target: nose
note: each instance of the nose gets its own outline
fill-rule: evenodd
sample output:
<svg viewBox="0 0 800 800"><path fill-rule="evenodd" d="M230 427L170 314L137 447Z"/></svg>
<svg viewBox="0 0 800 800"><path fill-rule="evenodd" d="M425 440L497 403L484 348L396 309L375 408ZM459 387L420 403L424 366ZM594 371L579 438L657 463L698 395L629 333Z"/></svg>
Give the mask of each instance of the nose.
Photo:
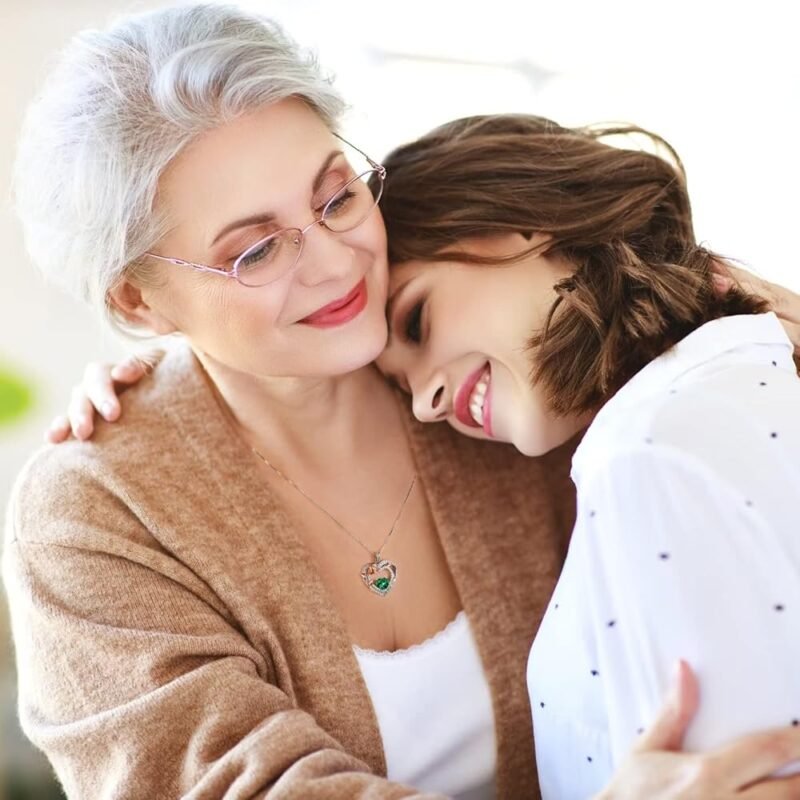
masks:
<svg viewBox="0 0 800 800"><path fill-rule="evenodd" d="M306 226L302 233L303 241L297 271L298 280L307 287L312 287L328 281L346 278L353 273L354 249L348 244L342 234L334 233L320 224L320 219Z"/></svg>
<svg viewBox="0 0 800 800"><path fill-rule="evenodd" d="M412 404L414 415L420 422L438 422L443 420L448 416L450 409L450 403L444 379L440 376L435 376L419 389L412 386L413 399Z"/></svg>

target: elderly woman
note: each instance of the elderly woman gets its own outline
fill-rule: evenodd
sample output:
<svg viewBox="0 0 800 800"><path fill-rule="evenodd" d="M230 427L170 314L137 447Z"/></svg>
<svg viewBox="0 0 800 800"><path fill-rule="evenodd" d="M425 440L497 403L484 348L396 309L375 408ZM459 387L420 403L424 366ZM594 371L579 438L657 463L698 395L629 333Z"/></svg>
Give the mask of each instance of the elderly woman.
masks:
<svg viewBox="0 0 800 800"><path fill-rule="evenodd" d="M366 181L384 175L380 165L333 133L343 102L313 64L272 24L229 7L189 6L128 18L106 32L86 32L72 42L29 115L21 142L16 193L31 255L51 279L82 296L124 328L180 336L151 379L128 395L125 426L100 430L93 443L72 443L40 452L23 471L13 498L3 563L18 659L21 723L26 734L47 754L70 798L404 797L428 790L466 798L531 796L537 790L524 674L527 652L560 568L572 519L567 449L542 463L441 430L421 430L371 363L386 344L387 253L384 226ZM511 490L523 472L535 490L523 498Z"/></svg>
<svg viewBox="0 0 800 800"><path fill-rule="evenodd" d="M468 440L442 426L421 431L370 364L386 342L387 259L384 227L376 209L385 169L333 132L341 101L314 68L272 25L228 8L196 6L132 18L103 34L86 34L74 43L28 120L17 188L32 254L43 268L127 328L180 336L151 377L126 395L124 426L101 426L93 443L75 442L39 453L17 483L3 565L18 650L22 727L51 760L70 797L315 798L406 797L433 790L459 798L526 798L537 794L524 672L528 650L564 556L575 505L566 470L573 441L544 458L526 459L507 448ZM706 761L676 755L646 772L688 785L684 769ZM712 754L711 759L757 759L764 737ZM667 747L679 725L672 708L646 740ZM619 785L641 798L634 772ZM790 747L786 732L770 735L771 746Z"/></svg>

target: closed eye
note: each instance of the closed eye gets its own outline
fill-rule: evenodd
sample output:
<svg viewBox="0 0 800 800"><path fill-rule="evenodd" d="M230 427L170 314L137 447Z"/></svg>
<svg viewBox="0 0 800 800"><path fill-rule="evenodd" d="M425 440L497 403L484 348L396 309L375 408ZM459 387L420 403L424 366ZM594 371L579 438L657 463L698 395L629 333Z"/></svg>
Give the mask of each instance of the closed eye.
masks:
<svg viewBox="0 0 800 800"><path fill-rule="evenodd" d="M403 327L404 335L407 341L417 344L421 342L422 335L421 331L422 315L425 304L421 301L417 301L409 311L404 322Z"/></svg>

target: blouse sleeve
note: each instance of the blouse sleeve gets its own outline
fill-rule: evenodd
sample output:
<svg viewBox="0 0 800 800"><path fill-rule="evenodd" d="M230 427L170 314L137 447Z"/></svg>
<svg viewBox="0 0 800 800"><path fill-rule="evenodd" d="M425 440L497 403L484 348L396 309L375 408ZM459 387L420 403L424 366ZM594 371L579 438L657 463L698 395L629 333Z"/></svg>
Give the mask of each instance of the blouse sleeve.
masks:
<svg viewBox="0 0 800 800"><path fill-rule="evenodd" d="M695 670L701 686L701 706L686 739L687 750L707 749L758 729L800 724L800 534L767 523L758 501L729 485L697 459L664 445L649 444L617 455L582 488L579 513L586 585L598 660L596 672L605 694L615 764L624 756L639 731L650 722L665 697L675 661L684 657Z"/></svg>
<svg viewBox="0 0 800 800"><path fill-rule="evenodd" d="M42 486L33 492L31 482L43 477L33 472L17 492L10 509L2 572L9 600L18 669L19 711L23 731L49 758L70 800L109 800L113 798L190 798L196 800L268 798L272 800L424 797L413 790L374 775L269 680L273 668L249 642L224 607L194 574L165 552L146 545L147 531L125 505L75 482L77 510L41 504Z"/></svg>

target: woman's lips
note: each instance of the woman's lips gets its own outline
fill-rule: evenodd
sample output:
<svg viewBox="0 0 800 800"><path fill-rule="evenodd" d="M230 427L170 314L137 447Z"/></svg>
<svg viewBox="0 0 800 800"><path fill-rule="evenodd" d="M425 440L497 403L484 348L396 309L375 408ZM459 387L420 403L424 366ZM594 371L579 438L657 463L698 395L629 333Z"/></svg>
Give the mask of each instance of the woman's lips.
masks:
<svg viewBox="0 0 800 800"><path fill-rule="evenodd" d="M301 323L317 327L334 327L348 322L355 318L366 306L368 297L366 284L366 280L362 278L358 285L346 295L319 309L301 320Z"/></svg>
<svg viewBox="0 0 800 800"><path fill-rule="evenodd" d="M456 393L454 400L454 412L458 420L465 426L476 428L482 428L488 436L492 436L491 419L491 369L490 364L486 363L479 369L471 373ZM477 421L476 416L480 418L482 422Z"/></svg>

